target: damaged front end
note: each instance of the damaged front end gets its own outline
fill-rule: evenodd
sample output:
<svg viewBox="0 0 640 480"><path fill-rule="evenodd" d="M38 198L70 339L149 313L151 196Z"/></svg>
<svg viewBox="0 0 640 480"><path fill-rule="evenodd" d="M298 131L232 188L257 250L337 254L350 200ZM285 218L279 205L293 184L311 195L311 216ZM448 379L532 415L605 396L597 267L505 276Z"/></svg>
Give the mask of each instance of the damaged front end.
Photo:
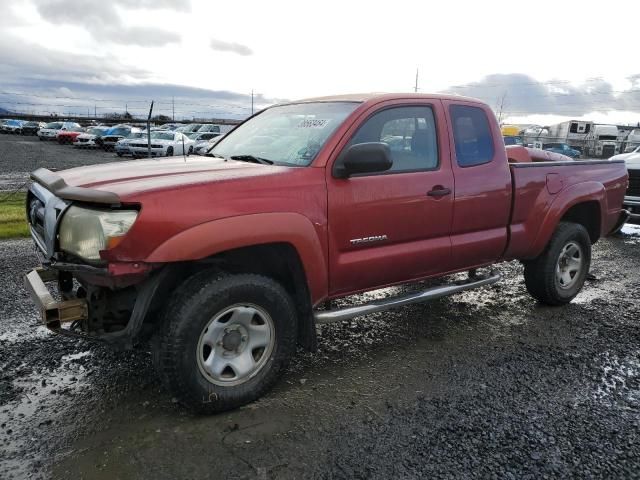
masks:
<svg viewBox="0 0 640 480"><path fill-rule="evenodd" d="M108 192L68 186L59 175L41 168L32 175L34 181L28 192L26 210L29 225L42 265L25 275L25 285L40 313L42 321L48 329L56 333L104 341L130 349L140 337L143 323L154 297L168 270L137 262L106 262L101 258L102 252L117 244L135 222L137 211L130 206L124 209L116 195Z"/></svg>

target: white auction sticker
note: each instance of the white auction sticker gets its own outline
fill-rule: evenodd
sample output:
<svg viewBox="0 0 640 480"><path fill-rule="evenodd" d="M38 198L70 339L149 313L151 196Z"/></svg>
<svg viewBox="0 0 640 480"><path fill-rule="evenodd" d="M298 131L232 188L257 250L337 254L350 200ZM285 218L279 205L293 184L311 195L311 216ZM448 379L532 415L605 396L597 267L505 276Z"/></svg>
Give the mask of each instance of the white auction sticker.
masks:
<svg viewBox="0 0 640 480"><path fill-rule="evenodd" d="M326 119L305 119L300 122L297 127L300 128L324 128L328 122L330 120Z"/></svg>

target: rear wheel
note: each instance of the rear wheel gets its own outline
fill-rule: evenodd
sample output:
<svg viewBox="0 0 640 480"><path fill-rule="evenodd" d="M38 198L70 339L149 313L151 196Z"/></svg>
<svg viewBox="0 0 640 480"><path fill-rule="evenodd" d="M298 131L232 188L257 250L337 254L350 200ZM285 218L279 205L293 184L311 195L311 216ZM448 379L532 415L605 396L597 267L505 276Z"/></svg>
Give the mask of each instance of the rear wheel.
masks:
<svg viewBox="0 0 640 480"><path fill-rule="evenodd" d="M297 334L297 320L293 301L281 285L269 278L250 274L225 276L210 270L194 275L177 290L164 318L164 324L154 347L154 357L158 371L172 393L182 404L199 413L212 413L232 409L252 401L264 394L276 381L284 370L295 350Z"/></svg>
<svg viewBox="0 0 640 480"><path fill-rule="evenodd" d="M582 288L590 267L591 255L591 242L587 231L582 225L566 222L561 222L552 237L544 252L536 259L526 262L524 272L526 288L532 296L542 303L549 305L560 305L568 303L577 295Z"/></svg>

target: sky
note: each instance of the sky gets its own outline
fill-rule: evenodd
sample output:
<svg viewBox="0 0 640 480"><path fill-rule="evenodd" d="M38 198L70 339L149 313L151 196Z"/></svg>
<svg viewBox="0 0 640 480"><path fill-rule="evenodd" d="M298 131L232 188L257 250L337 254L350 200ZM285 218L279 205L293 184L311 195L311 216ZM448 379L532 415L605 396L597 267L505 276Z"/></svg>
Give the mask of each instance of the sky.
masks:
<svg viewBox="0 0 640 480"><path fill-rule="evenodd" d="M205 116L243 118L251 113L252 90L255 109L286 100L341 93L414 91L417 70L419 91L469 95L488 102L506 122L548 124L571 118L607 123L635 124L640 121L640 65L636 56L640 1L617 1L592 8L588 2L569 1L503 2L458 0L454 2L408 1L249 1L217 2L202 0L4 0L0 20L0 107L8 110L42 112L104 113L127 110L135 115L145 114L150 100L155 100L154 112L185 118Z"/></svg>

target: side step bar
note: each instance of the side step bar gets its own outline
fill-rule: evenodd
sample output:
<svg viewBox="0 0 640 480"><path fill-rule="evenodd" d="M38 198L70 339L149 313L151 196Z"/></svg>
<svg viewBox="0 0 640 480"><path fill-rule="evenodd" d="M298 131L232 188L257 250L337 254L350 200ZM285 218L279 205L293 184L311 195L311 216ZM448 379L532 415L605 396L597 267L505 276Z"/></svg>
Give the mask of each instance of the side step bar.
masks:
<svg viewBox="0 0 640 480"><path fill-rule="evenodd" d="M407 295L388 298L374 301L361 305L332 310L318 311L314 313L315 320L317 324L325 324L350 319L359 316L384 311L393 308L427 301L458 293L464 291L496 283L500 280L501 276L494 272L485 276L472 276L467 280L462 282L432 287L425 290Z"/></svg>

